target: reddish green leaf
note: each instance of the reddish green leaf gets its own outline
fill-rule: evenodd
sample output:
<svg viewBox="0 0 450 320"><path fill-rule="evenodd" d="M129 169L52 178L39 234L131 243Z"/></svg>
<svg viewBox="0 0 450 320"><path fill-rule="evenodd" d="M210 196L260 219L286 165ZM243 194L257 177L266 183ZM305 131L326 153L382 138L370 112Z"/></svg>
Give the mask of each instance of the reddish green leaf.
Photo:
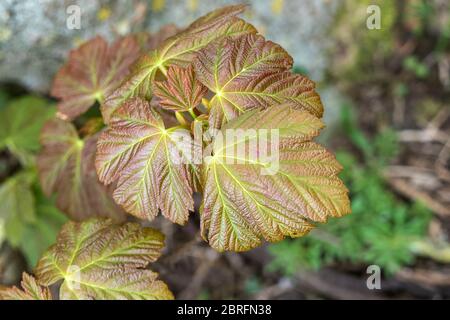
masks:
<svg viewBox="0 0 450 320"><path fill-rule="evenodd" d="M57 241L43 256L39 262L35 271L40 284L49 286L63 279L60 291L60 299L94 299L98 300L109 299L173 299L173 295L162 281L157 280L157 274L145 268L148 264L158 259L164 244L164 237L159 231L149 228L142 228L138 223L129 223L117 225L108 220L93 219L82 223L68 222L62 229L58 236Z"/></svg>
<svg viewBox="0 0 450 320"><path fill-rule="evenodd" d="M71 123L58 119L53 119L46 123L41 134L41 141L43 148L38 157L38 170L43 191L47 196L57 192L57 205L60 210L69 215L72 219L81 220L95 216L109 217L119 220L124 218L123 211L114 202L108 191L98 180L94 165L97 136L92 136L81 140L75 128Z"/></svg>
<svg viewBox="0 0 450 320"><path fill-rule="evenodd" d="M111 93L124 78L128 74L130 65L135 62L140 53L140 48L135 38L131 36L120 39L110 46L107 43L102 37L98 37L86 42L76 49L71 51L68 62L60 69L55 78L51 93L55 97L61 99L58 105L59 112L72 119L87 111L96 101L103 102L104 98Z"/></svg>
<svg viewBox="0 0 450 320"><path fill-rule="evenodd" d="M235 16L243 11L246 6L240 5L236 5L223 8L212 12L194 22L186 29L180 33L171 37L166 40L154 51L141 57L134 65L130 74L114 92L108 96L102 109L102 113L106 123L108 123L111 114L123 103L128 99L134 97L138 97L149 99L152 97L151 85L158 71L161 71L164 75L167 71L167 68L172 65L187 66L193 59L196 52L213 41L226 36L231 37L237 37L244 34L252 33L256 33L255 28L251 25L240 19Z"/></svg>
<svg viewBox="0 0 450 320"><path fill-rule="evenodd" d="M296 108L307 111L317 116L322 117L322 106L319 96L314 90L315 86L312 81L299 75L292 74L289 70L292 66L293 61L286 51L276 44L270 41L265 41L262 36L250 34L236 39L225 38L212 43L198 52L197 57L194 61L195 69L198 79L204 84L215 94L210 101L210 126L220 128L223 124L249 109L267 107L284 103L290 103Z"/></svg>
<svg viewBox="0 0 450 320"><path fill-rule="evenodd" d="M22 290L16 287L8 288L0 287L0 300L53 300L49 289L42 287L38 284L34 278L26 273L23 273L23 279L21 283Z"/></svg>
<svg viewBox="0 0 450 320"><path fill-rule="evenodd" d="M339 217L350 212L350 208L347 190L337 175L342 168L332 155L319 145L310 140L318 134L323 125L319 119L306 112L284 105L260 111L256 110L247 112L223 126L222 132L217 135L213 147L213 155L206 164L206 181L204 191L204 199L201 212L201 225L203 237L217 250L245 251L260 245L262 239L272 242L282 240L285 236L298 237L308 232L313 226L312 222L325 222L328 217ZM274 130L278 135L278 141L263 135L261 129ZM277 160L263 155L272 156L272 149L279 154ZM224 133L228 131L238 134L231 139ZM238 154L238 150L254 150L243 155ZM264 154L262 145L266 145L270 153Z"/></svg>
<svg viewBox="0 0 450 320"><path fill-rule="evenodd" d="M189 131L180 127L173 127L167 130L161 117L157 112L150 108L149 104L139 98L135 98L128 101L114 113L110 121L109 128L99 137L96 164L97 172L101 182L107 184L118 181L113 196L117 203L123 206L126 211L138 217L151 220L157 215L159 207L163 214L172 221L183 225L188 220L189 210L193 211L193 183L190 169L196 168L194 157L201 154L199 147L196 147Z"/></svg>

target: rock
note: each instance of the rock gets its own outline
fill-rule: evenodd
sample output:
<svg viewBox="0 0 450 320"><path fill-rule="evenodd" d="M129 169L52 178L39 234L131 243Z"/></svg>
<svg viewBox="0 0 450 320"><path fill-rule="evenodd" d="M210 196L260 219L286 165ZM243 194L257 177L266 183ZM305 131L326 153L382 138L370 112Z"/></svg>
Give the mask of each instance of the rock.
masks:
<svg viewBox="0 0 450 320"><path fill-rule="evenodd" d="M83 41L92 37L97 34L101 34L108 39L112 39L119 34L128 32L133 29L140 30L144 28L143 21L138 20L139 6L143 1L96 1L88 0L68 1L50 0L28 1L2 0L0 4L0 81L17 83L26 87L30 90L44 92L48 91L54 74L66 58L68 51ZM66 23L69 16L66 11L70 5L77 5L81 10L80 23L80 29L69 29Z"/></svg>
<svg viewBox="0 0 450 320"><path fill-rule="evenodd" d="M189 0L160 0L146 1L142 0L122 1L102 0L98 1L84 0L70 1L48 0L31 1L1 0L0 5L0 82L10 82L17 83L33 91L47 92L56 71L64 61L69 50L85 40L99 34L111 40L119 35L142 30L155 31L167 23L175 23L179 26L186 26L195 18L213 9L237 2L222 0L209 1ZM337 2L328 0L297 1L270 0L272 1L255 1L243 17L252 23L269 39L281 44L294 58L296 64L307 70L312 79L320 80L327 65L326 54L330 42L323 40L327 38L327 31L337 7ZM73 4L81 8L80 29L68 29L67 24L67 17L73 17L72 12L67 13L67 8Z"/></svg>

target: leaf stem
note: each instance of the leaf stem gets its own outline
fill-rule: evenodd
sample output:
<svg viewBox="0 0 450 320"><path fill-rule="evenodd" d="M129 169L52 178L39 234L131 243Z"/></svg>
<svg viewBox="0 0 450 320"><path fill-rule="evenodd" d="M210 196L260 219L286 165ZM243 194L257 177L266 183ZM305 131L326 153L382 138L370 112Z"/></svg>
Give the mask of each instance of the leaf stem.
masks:
<svg viewBox="0 0 450 320"><path fill-rule="evenodd" d="M167 71L166 67L162 64L158 66L160 67L159 68L164 75L166 78L167 76Z"/></svg>
<svg viewBox="0 0 450 320"><path fill-rule="evenodd" d="M188 126L188 124L182 113L183 112L177 111L175 112L175 116L179 123L183 126Z"/></svg>
<svg viewBox="0 0 450 320"><path fill-rule="evenodd" d="M189 113L193 118L193 120L197 119L197 116L194 111L194 108L191 108L187 111L189 111Z"/></svg>

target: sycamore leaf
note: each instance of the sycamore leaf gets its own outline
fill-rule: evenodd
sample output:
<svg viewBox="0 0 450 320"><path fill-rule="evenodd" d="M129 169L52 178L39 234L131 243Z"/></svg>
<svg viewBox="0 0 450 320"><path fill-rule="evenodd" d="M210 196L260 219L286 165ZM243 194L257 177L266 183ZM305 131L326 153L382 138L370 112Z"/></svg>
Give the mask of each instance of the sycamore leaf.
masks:
<svg viewBox="0 0 450 320"><path fill-rule="evenodd" d="M223 8L212 12L200 18L183 31L167 39L154 51L141 57L134 65L130 74L114 92L108 96L102 108L102 114L107 124L111 115L116 109L128 99L134 97L139 97L148 99L152 96L151 85L158 71L165 73L168 67L172 65L187 66L192 60L197 51L204 47L213 41L225 37L237 37L241 35L258 32L253 26L235 16L240 13L245 9L245 5L237 5Z"/></svg>
<svg viewBox="0 0 450 320"><path fill-rule="evenodd" d="M201 146L196 146L188 130L180 127L173 127L167 130L161 117L148 103L138 98L129 100L113 114L108 129L100 136L97 148L96 167L100 181L107 184L117 180L117 186L113 194L114 199L128 212L138 217L151 220L157 215L159 207L163 215L176 223L183 224L188 220L189 210L194 210L191 168L195 168L195 156L201 155Z"/></svg>
<svg viewBox="0 0 450 320"><path fill-rule="evenodd" d="M172 24L168 24L163 26L156 32L152 33L141 33L141 41L143 42L142 47L144 47L146 51L154 50L159 46L168 38L175 35L176 34L181 31L176 25Z"/></svg>
<svg viewBox="0 0 450 320"><path fill-rule="evenodd" d="M99 300L108 299L172 299L173 295L162 281L157 280L157 274L145 269L150 262L154 262L161 254L164 243L164 237L159 231L149 228L144 228L136 223L129 223L117 225L108 220L101 220L95 219L80 223L70 222L64 225L58 236L57 241L43 256L36 267L35 273L39 283L47 287L63 279L60 291L60 299L95 299Z"/></svg>
<svg viewBox="0 0 450 320"><path fill-rule="evenodd" d="M132 35L118 40L110 46L102 37L97 36L93 39L86 42L76 49L71 51L68 62L60 69L55 78L51 92L54 97L61 99L58 108L59 112L71 119L75 118L86 111L97 101L101 103L107 95L111 93L124 78L128 74L130 65L136 61L140 53L140 48L136 40Z"/></svg>
<svg viewBox="0 0 450 320"><path fill-rule="evenodd" d="M208 89L196 79L196 77L192 65L186 68L175 66L169 68L167 74L167 80L163 81L154 82L154 95L160 98L159 103L164 108L175 111L187 111L196 107L201 101L204 95L207 93Z"/></svg>
<svg viewBox="0 0 450 320"><path fill-rule="evenodd" d="M45 194L49 196L53 193L57 193L56 203L58 208L74 220L81 220L95 216L110 217L117 220L124 219L124 213L114 202L109 192L98 180L94 167L96 144L98 135L88 137L84 140L79 137L75 128L71 123L58 119L52 119L45 124L41 134L41 141L43 148L38 157L37 162L41 185Z"/></svg>
<svg viewBox="0 0 450 320"><path fill-rule="evenodd" d="M220 128L223 124L250 109L270 106L285 103L290 103L295 107L309 112L318 117L322 117L322 106L319 95L313 90L315 86L312 81L299 75L292 74L289 70L292 66L293 61L287 52L278 45L270 41L266 41L262 36L250 34L236 39L225 38L210 44L198 52L197 57L194 61L195 69L198 79L204 84L215 94L210 101L210 127Z"/></svg>
<svg viewBox="0 0 450 320"><path fill-rule="evenodd" d="M311 141L319 132L323 125L321 120L306 112L297 110L284 104L261 111L255 110L247 112L223 126L213 145L212 156L206 164L206 180L201 215L202 236L217 250L245 251L258 246L263 238L268 241L279 241L286 236L298 237L308 232L313 226L312 222L325 222L328 217L338 217L350 212L349 200L345 186L337 176L341 167L332 154L319 145ZM227 135L235 132L235 137ZM264 133L269 132L270 136Z"/></svg>
<svg viewBox="0 0 450 320"><path fill-rule="evenodd" d="M25 159L26 154L39 150L39 133L44 123L55 114L55 108L48 103L45 99L31 96L27 96L13 101L5 108L0 111L0 149L6 147L17 157L21 160Z"/></svg>
<svg viewBox="0 0 450 320"><path fill-rule="evenodd" d="M27 171L22 171L11 177L0 185L0 220L4 220L4 231L6 239L14 246L18 246L22 239L27 224L36 222L35 202L35 198L31 188L34 180L34 173Z"/></svg>
<svg viewBox="0 0 450 320"><path fill-rule="evenodd" d="M8 288L4 288L0 287L0 300L53 300L49 289L42 287L36 282L35 278L27 274L28 273L23 273L23 278L21 284L22 290L16 287Z"/></svg>

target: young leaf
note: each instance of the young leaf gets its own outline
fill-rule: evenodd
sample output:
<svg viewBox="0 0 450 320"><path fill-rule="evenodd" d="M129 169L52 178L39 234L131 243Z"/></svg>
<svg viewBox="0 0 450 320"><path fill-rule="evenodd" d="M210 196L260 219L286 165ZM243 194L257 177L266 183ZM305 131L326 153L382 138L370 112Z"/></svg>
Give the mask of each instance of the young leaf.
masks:
<svg viewBox="0 0 450 320"><path fill-rule="evenodd" d="M159 104L164 108L175 111L187 111L196 107L201 101L204 95L207 93L208 89L196 79L196 77L191 64L188 68L184 68L173 66L168 69L167 76L167 80L163 81L154 82L154 94L160 99Z"/></svg>
<svg viewBox="0 0 450 320"><path fill-rule="evenodd" d="M55 114L55 108L48 103L45 99L31 96L27 96L13 101L5 108L0 111L0 149L6 147L17 157L21 160L26 159L26 154L34 152L39 149L39 133L44 123Z"/></svg>
<svg viewBox="0 0 450 320"><path fill-rule="evenodd" d="M151 84L154 80L158 70L165 74L168 67L172 65L187 66L192 60L196 52L210 43L215 40L226 36L231 37L237 37L244 34L252 33L256 33L256 29L251 25L236 17L236 15L240 13L245 9L245 5L237 5L223 8L212 12L198 19L182 32L169 38L161 44L157 50L141 57L134 65L130 75L122 83L112 94L108 96L105 103L102 107L102 114L107 124L111 115L118 107L128 99L134 97L139 97L148 99L152 96L151 88Z"/></svg>
<svg viewBox="0 0 450 320"><path fill-rule="evenodd" d="M176 223L183 224L188 220L189 210L193 211L193 185L190 168L195 167L194 156L201 153L200 146L196 147L189 131L180 127L173 127L167 130L161 117L157 112L150 108L148 103L138 98L134 98L128 101L113 114L108 128L100 137L98 142L96 164L97 171L100 181L107 184L117 180L117 186L114 192L113 196L117 203L123 206L126 211L138 217L151 220L157 215L159 207L163 215Z"/></svg>
<svg viewBox="0 0 450 320"><path fill-rule="evenodd" d="M71 51L68 62L60 69L55 78L51 92L54 97L61 99L58 108L59 112L72 119L87 111L96 101L103 102L104 98L111 93L124 78L128 74L130 65L135 62L140 53L140 48L135 38L131 36L120 39L110 46L102 37L97 37L83 44L78 48Z"/></svg>
<svg viewBox="0 0 450 320"><path fill-rule="evenodd" d="M142 228L139 224L131 223L117 225L108 220L99 220L95 219L81 223L69 222L64 226L58 236L57 243L46 252L39 262L35 271L39 283L46 286L50 286L58 281L63 280L60 290L60 299L172 299L173 295L162 281L157 280L157 274L145 269L150 262L154 262L160 256L164 240L164 236L159 232L150 228Z"/></svg>
<svg viewBox="0 0 450 320"><path fill-rule="evenodd" d="M4 220L4 230L6 239L14 246L18 246L21 242L26 225L36 221L35 204L35 199L31 187L34 177L33 173L26 171L18 173L7 180L0 186L0 220Z"/></svg>
<svg viewBox="0 0 450 320"><path fill-rule="evenodd" d="M201 212L201 225L203 237L217 250L245 251L258 246L263 238L268 241L280 241L284 236L297 237L305 234L313 227L312 222L325 222L329 216L338 217L350 212L347 190L337 175L342 168L332 155L319 145L310 140L318 134L323 125L319 119L306 112L297 110L287 105L281 105L261 111L256 110L247 112L222 127L222 134L229 130L245 130L234 139L217 139L223 135L218 135L213 146L213 154L206 166L206 181ZM279 159L262 156L262 142L268 144L268 150L278 146ZM275 130L279 137L279 142L259 136L260 129ZM236 155L235 149L251 149L252 142L255 147L249 156ZM267 170L265 175L262 170Z"/></svg>
<svg viewBox="0 0 450 320"><path fill-rule="evenodd" d="M41 136L41 141L43 149L38 156L37 162L42 189L47 196L57 192L57 207L71 218L75 220L81 220L95 216L111 217L116 220L120 220L124 217L123 212L114 202L106 188L99 182L95 171L94 160L96 148L97 136L92 136L81 140L75 128L71 123L58 119L53 119L45 124Z"/></svg>
<svg viewBox="0 0 450 320"><path fill-rule="evenodd" d="M250 34L234 39L225 38L210 44L198 52L194 64L198 79L204 84L215 94L210 102L210 126L217 128L242 113L253 108L267 107L288 102L300 109L308 111L314 115L321 117L323 108L318 95L314 90L314 83L308 79L299 75L295 75L288 71L292 66L293 61L287 52L278 45L270 41L265 41L262 36Z"/></svg>
<svg viewBox="0 0 450 320"><path fill-rule="evenodd" d="M4 288L0 287L0 300L53 300L49 289L42 287L36 282L35 278L31 276L26 273L23 273L23 278L21 284L22 290L16 287L8 288Z"/></svg>

